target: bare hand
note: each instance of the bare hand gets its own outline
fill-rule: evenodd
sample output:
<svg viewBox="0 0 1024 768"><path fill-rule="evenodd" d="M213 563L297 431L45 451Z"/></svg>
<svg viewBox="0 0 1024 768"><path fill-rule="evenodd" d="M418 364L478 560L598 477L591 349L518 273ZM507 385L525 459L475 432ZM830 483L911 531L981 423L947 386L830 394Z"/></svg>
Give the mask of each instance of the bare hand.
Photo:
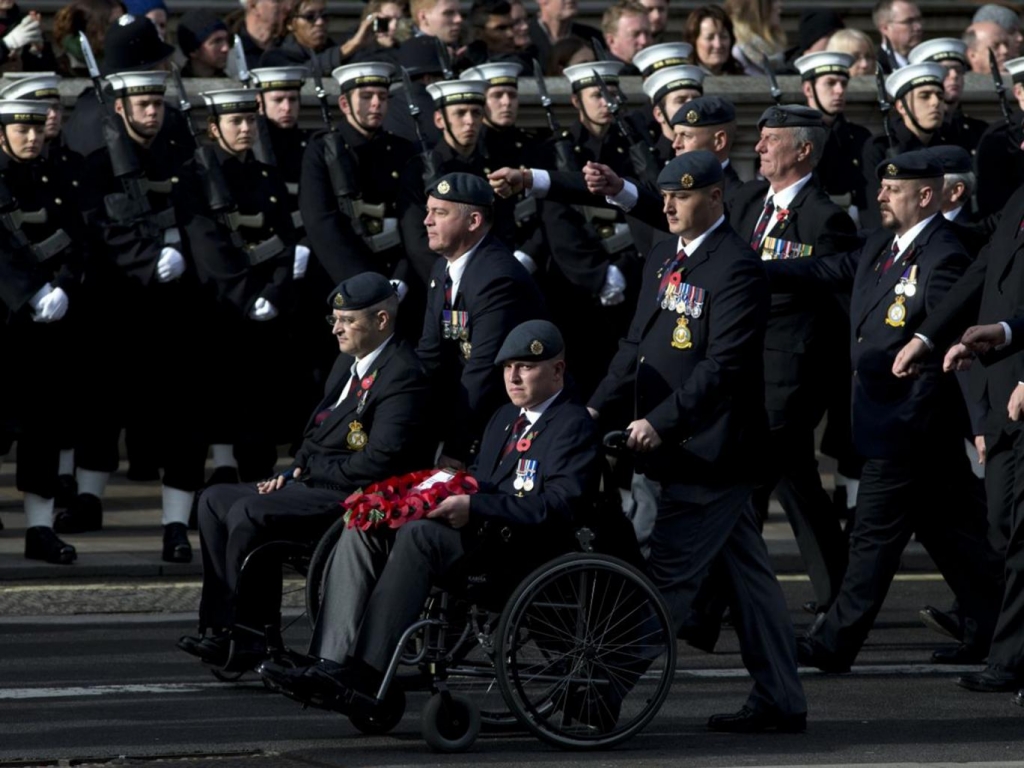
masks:
<svg viewBox="0 0 1024 768"><path fill-rule="evenodd" d="M1024 415L1024 384L1018 384L1011 394L1008 405L1008 414L1011 421L1019 421Z"/></svg>
<svg viewBox="0 0 1024 768"><path fill-rule="evenodd" d="M375 18L375 14L368 14L361 22L353 36L344 42L340 47L340 52L343 59L350 57L358 50L363 48L373 43L376 37L373 31L373 25Z"/></svg>
<svg viewBox="0 0 1024 768"><path fill-rule="evenodd" d="M584 180L590 193L603 196L613 196L621 192L624 186L624 182L608 165L588 161L584 167L583 172Z"/></svg>
<svg viewBox="0 0 1024 768"><path fill-rule="evenodd" d="M525 175L523 171L509 167L503 167L489 174L488 179L496 195L503 198L510 197L522 191L525 187Z"/></svg>
<svg viewBox="0 0 1024 768"><path fill-rule="evenodd" d="M284 487L286 479L286 475L282 474L265 481L261 481L257 483L257 489L260 494L268 494L278 490ZM302 468L296 468L292 474L292 478L297 480L301 476Z"/></svg>
<svg viewBox="0 0 1024 768"><path fill-rule="evenodd" d="M458 495L446 498L436 507L427 514L427 519L437 519L447 523L453 528L457 529L463 527L468 523L470 515L470 497L466 495Z"/></svg>
<svg viewBox="0 0 1024 768"><path fill-rule="evenodd" d="M904 346L897 355L892 368L893 374L900 378L910 377L918 375L920 368L919 362L924 359L929 351L927 345L920 339L915 337Z"/></svg>
<svg viewBox="0 0 1024 768"><path fill-rule="evenodd" d="M463 462L443 454L439 457L438 467L442 469L452 469L458 471L463 471L467 468Z"/></svg>
<svg viewBox="0 0 1024 768"><path fill-rule="evenodd" d="M651 424L645 418L632 422L628 425L627 430L629 437L627 441L627 448L640 453L650 452L658 448L662 444L662 440Z"/></svg>
<svg viewBox="0 0 1024 768"><path fill-rule="evenodd" d="M973 440L978 456L978 463L982 465L985 464L986 458L986 445L984 435L976 435Z"/></svg>
<svg viewBox="0 0 1024 768"><path fill-rule="evenodd" d="M1001 325L999 323L969 327L962 337L960 342L976 354L983 354L994 348L1006 343L1005 331Z"/></svg>
<svg viewBox="0 0 1024 768"><path fill-rule="evenodd" d="M957 343L948 350L943 361L943 372L964 371L970 368L975 356L973 352L963 343Z"/></svg>

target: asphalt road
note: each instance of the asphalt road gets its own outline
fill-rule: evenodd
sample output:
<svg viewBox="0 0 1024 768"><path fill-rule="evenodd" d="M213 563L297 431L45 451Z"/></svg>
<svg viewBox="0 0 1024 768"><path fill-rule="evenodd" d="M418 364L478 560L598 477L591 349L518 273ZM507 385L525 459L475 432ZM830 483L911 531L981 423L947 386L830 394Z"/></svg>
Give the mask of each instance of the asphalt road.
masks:
<svg viewBox="0 0 1024 768"><path fill-rule="evenodd" d="M915 611L923 604L945 605L950 596L943 582L916 573L897 583L853 674L834 677L807 670L803 678L809 700L810 726L803 736L733 736L708 733L703 726L710 713L738 710L749 688L732 631L725 633L719 651L710 656L682 646L677 678L669 701L646 731L624 747L606 753L566 754L522 734L484 735L469 755L441 756L431 753L419 738L419 711L426 697L412 694L406 716L390 737L363 737L339 715L304 709L250 679L234 684L219 683L199 663L174 648L175 638L191 629L192 618L179 614L7 617L0 622L0 765L77 764L96 762L132 764L170 757L187 766L250 766L551 765L698 765L702 766L1002 762L1024 761L1024 710L1012 705L1010 694L972 694L955 686L953 673L927 664L930 652L945 640L916 624ZM809 618L797 608L810 592L805 580L784 581L795 623L806 624ZM300 620L287 636L300 647L307 631Z"/></svg>

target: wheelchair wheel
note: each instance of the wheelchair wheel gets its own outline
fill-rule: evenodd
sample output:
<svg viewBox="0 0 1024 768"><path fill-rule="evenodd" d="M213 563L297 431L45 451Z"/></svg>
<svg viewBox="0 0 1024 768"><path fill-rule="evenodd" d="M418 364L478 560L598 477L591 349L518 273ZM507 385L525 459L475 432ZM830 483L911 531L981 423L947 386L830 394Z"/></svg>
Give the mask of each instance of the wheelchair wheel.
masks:
<svg viewBox="0 0 1024 768"><path fill-rule="evenodd" d="M307 615L311 626L315 624L319 613L323 589L323 578L327 562L346 525L344 519L340 517L320 539L310 558L306 576L305 598Z"/></svg>
<svg viewBox="0 0 1024 768"><path fill-rule="evenodd" d="M349 715L349 720L355 728L364 734L371 735L383 735L394 729L399 723L404 715L406 707L406 697L404 691L396 684L392 684L389 688L383 703L371 709L356 711Z"/></svg>
<svg viewBox="0 0 1024 768"><path fill-rule="evenodd" d="M495 641L497 677L508 705L527 728L544 741L565 749L600 749L620 744L638 733L655 716L670 690L675 670L676 645L668 612L656 589L639 571L622 561L602 555L577 553L564 556L537 569L521 583L505 608Z"/></svg>
<svg viewBox="0 0 1024 768"><path fill-rule="evenodd" d="M421 729L424 740L433 750L444 753L453 753L466 751L474 744L481 728L480 713L474 701L465 695L453 693L448 696L439 693L433 695L428 701L421 714Z"/></svg>
<svg viewBox="0 0 1024 768"><path fill-rule="evenodd" d="M248 670L236 671L224 671L223 669L214 667L210 670L212 675L219 681L228 683L232 682L236 682L244 676Z"/></svg>

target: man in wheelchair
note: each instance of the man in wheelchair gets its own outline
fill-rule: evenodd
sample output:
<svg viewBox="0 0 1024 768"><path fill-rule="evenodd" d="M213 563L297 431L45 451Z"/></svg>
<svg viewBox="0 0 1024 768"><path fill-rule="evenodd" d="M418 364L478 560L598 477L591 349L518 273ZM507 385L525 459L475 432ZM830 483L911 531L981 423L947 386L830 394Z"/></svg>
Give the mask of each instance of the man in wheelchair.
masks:
<svg viewBox="0 0 1024 768"><path fill-rule="evenodd" d="M411 522L397 529L345 530L326 568L321 608L311 641L309 663L298 667L266 660L258 670L264 679L293 698L348 713L370 705L403 632L418 618L435 580L454 571L481 572L518 580L536 565L570 549L574 522L594 503L599 486L600 458L594 422L584 407L573 402L565 383L564 343L557 327L546 321L533 320L511 330L494 361L503 368L506 391L511 402L498 409L487 426L473 473L479 484L478 494L448 497L423 519Z"/></svg>
<svg viewBox="0 0 1024 768"><path fill-rule="evenodd" d="M199 507L204 579L200 610L200 637L182 637L178 646L206 662L235 671L251 669L266 652L262 628L279 621L282 576L278 562L262 564L257 568L247 568L244 589L239 590L239 576L247 556L263 543L283 540L313 544L340 515L339 502L356 490L382 478L422 468L432 460L436 443L428 412L428 382L414 351L406 342L394 336L399 300L392 284L378 273L361 273L341 283L327 300L332 312L328 317L341 352L326 383L325 396L307 422L304 438L291 467L278 476L255 484L214 485L202 494Z"/></svg>

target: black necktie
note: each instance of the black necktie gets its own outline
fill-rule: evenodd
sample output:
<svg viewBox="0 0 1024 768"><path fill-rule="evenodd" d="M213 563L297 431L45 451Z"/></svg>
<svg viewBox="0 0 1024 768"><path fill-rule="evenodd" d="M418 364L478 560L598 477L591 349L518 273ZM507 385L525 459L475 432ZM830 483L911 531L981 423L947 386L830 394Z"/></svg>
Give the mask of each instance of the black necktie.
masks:
<svg viewBox="0 0 1024 768"><path fill-rule="evenodd" d="M887 257L883 265L882 272L883 275L893 266L899 254L899 249L898 242L894 240L893 244Z"/></svg>
<svg viewBox="0 0 1024 768"><path fill-rule="evenodd" d="M767 230L769 222L773 214L775 209L772 196L766 200L761 216L758 221L751 239L751 246L756 252L760 247L761 243Z"/></svg>
<svg viewBox="0 0 1024 768"><path fill-rule="evenodd" d="M509 455L514 449L522 433L527 427L527 418L525 414L521 413L512 425L508 439L502 453L501 458L503 459Z"/></svg>

